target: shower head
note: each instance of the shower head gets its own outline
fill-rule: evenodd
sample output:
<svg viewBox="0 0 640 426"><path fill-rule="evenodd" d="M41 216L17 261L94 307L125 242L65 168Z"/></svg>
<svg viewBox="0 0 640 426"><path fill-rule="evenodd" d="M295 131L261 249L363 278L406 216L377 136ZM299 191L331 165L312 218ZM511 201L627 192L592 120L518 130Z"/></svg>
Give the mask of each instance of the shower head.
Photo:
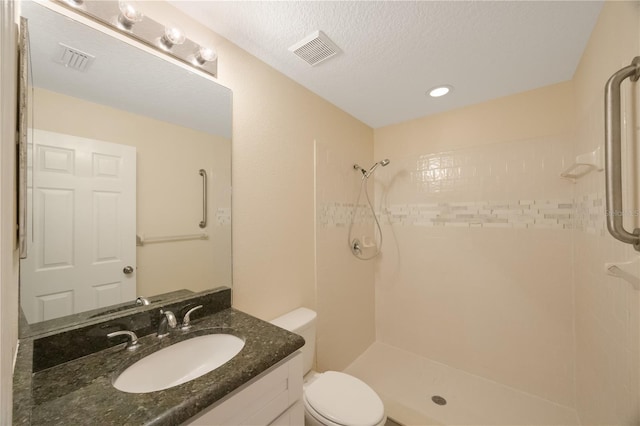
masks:
<svg viewBox="0 0 640 426"><path fill-rule="evenodd" d="M363 170L363 173L367 179L374 171L379 165L386 166L390 163L390 160L388 159L384 159L376 163L375 163L365 174Z"/></svg>

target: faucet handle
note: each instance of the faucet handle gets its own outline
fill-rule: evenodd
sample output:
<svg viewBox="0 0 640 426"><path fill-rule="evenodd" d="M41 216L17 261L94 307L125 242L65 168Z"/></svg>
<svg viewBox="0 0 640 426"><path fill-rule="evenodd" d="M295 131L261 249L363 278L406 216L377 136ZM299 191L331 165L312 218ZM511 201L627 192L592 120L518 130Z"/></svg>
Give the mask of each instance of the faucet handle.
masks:
<svg viewBox="0 0 640 426"><path fill-rule="evenodd" d="M150 305L150 301L146 298L141 296L136 299L136 305L141 306L146 306Z"/></svg>
<svg viewBox="0 0 640 426"><path fill-rule="evenodd" d="M120 331L118 331L107 334L107 337L110 338L122 335L127 335L130 339L127 343L125 347L125 349L130 350L134 350L138 347L140 346L137 335L132 331L124 330Z"/></svg>
<svg viewBox="0 0 640 426"><path fill-rule="evenodd" d="M183 318L182 326L179 328L184 331L185 331L191 328L190 318L190 314L199 309L203 307L203 305L198 305L188 310L185 314Z"/></svg>

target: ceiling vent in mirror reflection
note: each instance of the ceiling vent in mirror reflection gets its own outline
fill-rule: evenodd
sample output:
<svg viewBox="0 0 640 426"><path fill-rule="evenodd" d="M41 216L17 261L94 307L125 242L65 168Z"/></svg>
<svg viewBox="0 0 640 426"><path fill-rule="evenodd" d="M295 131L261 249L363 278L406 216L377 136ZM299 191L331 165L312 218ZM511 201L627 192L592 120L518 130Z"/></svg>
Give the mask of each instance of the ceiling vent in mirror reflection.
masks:
<svg viewBox="0 0 640 426"><path fill-rule="evenodd" d="M57 62L68 68L83 72L86 70L96 57L92 55L75 48L66 45L62 43L59 43L59 53L57 56Z"/></svg>
<svg viewBox="0 0 640 426"><path fill-rule="evenodd" d="M321 31L316 31L302 40L290 47L289 50L313 67L341 53L341 50Z"/></svg>

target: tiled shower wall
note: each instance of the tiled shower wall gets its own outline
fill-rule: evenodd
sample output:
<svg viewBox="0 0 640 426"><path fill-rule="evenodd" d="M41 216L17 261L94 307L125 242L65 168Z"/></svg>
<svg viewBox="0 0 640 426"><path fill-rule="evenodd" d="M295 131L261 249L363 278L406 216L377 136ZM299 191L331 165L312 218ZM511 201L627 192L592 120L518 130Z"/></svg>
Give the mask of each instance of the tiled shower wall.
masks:
<svg viewBox="0 0 640 426"><path fill-rule="evenodd" d="M382 210L391 224L402 226L505 227L571 229L574 201L567 195L568 182L562 182L551 171L564 169L568 161L567 141L554 138L545 138L524 141L506 142L434 153L428 152L414 156L397 158L400 179L393 183L387 192ZM553 190L541 189L559 187Z"/></svg>
<svg viewBox="0 0 640 426"><path fill-rule="evenodd" d="M573 153L572 85L565 83L454 111L376 130L375 137L375 158L390 158L389 166L378 170L375 181L377 208L383 221L384 245L376 266L376 338L385 343L528 392L564 405L574 406L573 283L571 265L572 227L592 225L576 219L577 213L572 181L560 178L560 173L571 164ZM429 385L437 385L438 378L424 375ZM454 399L456 389L441 389Z"/></svg>
<svg viewBox="0 0 640 426"><path fill-rule="evenodd" d="M588 217L593 225L585 228L586 232L574 231L573 259L575 290L576 380L576 408L583 424L640 425L640 308L639 293L629 282L604 274L605 262L626 262L639 256L629 245L615 241L605 230L605 211L602 202L605 182L602 173L592 173L579 180L574 187L578 210L588 211ZM617 70L631 63L632 58L640 53L640 9L637 2L606 2L574 78L577 119L575 154L590 152L603 144L604 127L603 112L604 83ZM632 85L626 83L623 87L623 109L625 128L623 143L623 184L625 191L624 203L626 230L638 227L638 203L640 199L640 188L638 184L639 158L637 148L640 144L637 131L638 119L638 84ZM640 277L640 267L636 267L635 275Z"/></svg>

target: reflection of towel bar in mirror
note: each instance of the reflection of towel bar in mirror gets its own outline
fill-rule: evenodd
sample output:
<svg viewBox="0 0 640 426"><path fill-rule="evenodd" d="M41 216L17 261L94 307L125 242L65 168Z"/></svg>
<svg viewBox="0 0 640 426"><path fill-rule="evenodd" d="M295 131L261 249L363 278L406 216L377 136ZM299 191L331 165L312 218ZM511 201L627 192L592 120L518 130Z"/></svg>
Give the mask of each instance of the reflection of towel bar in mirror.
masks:
<svg viewBox="0 0 640 426"><path fill-rule="evenodd" d="M209 240L209 235L205 233L201 233L199 234L192 234L178 235L164 236L146 237L142 234L140 235L136 235L136 246L143 246L146 244L158 243L171 242L181 241L198 240Z"/></svg>
<svg viewBox="0 0 640 426"><path fill-rule="evenodd" d="M601 147L597 147L594 151L576 156L575 161L566 169L561 173L561 177L572 180L575 184L575 180L584 176L594 170L601 171L603 170L603 159Z"/></svg>

